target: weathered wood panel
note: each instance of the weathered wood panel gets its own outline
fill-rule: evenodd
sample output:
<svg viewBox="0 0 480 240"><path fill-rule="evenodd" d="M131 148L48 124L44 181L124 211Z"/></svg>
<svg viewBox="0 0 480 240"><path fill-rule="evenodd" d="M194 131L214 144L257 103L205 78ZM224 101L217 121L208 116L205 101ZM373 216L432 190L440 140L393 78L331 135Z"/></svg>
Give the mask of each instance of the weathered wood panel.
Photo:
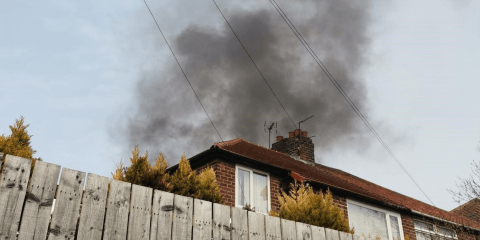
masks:
<svg viewBox="0 0 480 240"><path fill-rule="evenodd" d="M281 233L280 218L276 217L269 216L265 216L265 220L266 238L268 240L281 240Z"/></svg>
<svg viewBox="0 0 480 240"><path fill-rule="evenodd" d="M129 211L131 192L131 185L133 184L112 179L110 183L110 187L108 199L107 204L107 210L105 218L105 224L104 235L103 239L114 240L125 240L127 237L128 217Z"/></svg>
<svg viewBox="0 0 480 240"><path fill-rule="evenodd" d="M152 188L145 187L133 184L132 187L130 214L129 220L127 240L148 240L150 235L150 229L151 211L153 192Z"/></svg>
<svg viewBox="0 0 480 240"><path fill-rule="evenodd" d="M312 232L312 240L326 240L325 229L323 227L313 226L312 224L311 228Z"/></svg>
<svg viewBox="0 0 480 240"><path fill-rule="evenodd" d="M364 240L363 237L358 236L360 235L353 235L352 238L353 236L353 240Z"/></svg>
<svg viewBox="0 0 480 240"><path fill-rule="evenodd" d="M100 240L102 237L103 228L107 195L109 180L108 178L89 173L87 179L85 190L82 201L82 207L77 237L79 239Z"/></svg>
<svg viewBox="0 0 480 240"><path fill-rule="evenodd" d="M173 208L174 204L173 202L174 198L174 194L158 190L154 190L152 213L151 229L150 240L171 240L172 234Z"/></svg>
<svg viewBox="0 0 480 240"><path fill-rule="evenodd" d="M193 240L211 240L212 236L212 203L210 202L197 199L194 199L194 212L193 219L194 217L193 226Z"/></svg>
<svg viewBox="0 0 480 240"><path fill-rule="evenodd" d="M249 240L265 240L265 215L263 214L252 212L248 212L248 216L249 236Z"/></svg>
<svg viewBox="0 0 480 240"><path fill-rule="evenodd" d="M328 240L339 240L339 232L336 230L331 229L327 228L325 228L326 238Z"/></svg>
<svg viewBox="0 0 480 240"><path fill-rule="evenodd" d="M312 238L312 234L311 227L309 224L299 223L301 222L296 222L297 238L297 240L311 240Z"/></svg>
<svg viewBox="0 0 480 240"><path fill-rule="evenodd" d="M192 238L192 229L193 199L189 197L175 195L174 200L174 213L172 231L172 239L175 240L185 239L186 240Z"/></svg>
<svg viewBox="0 0 480 240"><path fill-rule="evenodd" d="M64 240L69 239L73 240L75 238L76 226L78 221L80 206L84 183L85 175L86 173L69 169L63 168L56 198L52 220L50 227L48 239L51 240Z"/></svg>
<svg viewBox="0 0 480 240"><path fill-rule="evenodd" d="M248 238L248 228L247 215L247 211L236 207L232 207L231 210L231 224L232 240L247 240Z"/></svg>
<svg viewBox="0 0 480 240"><path fill-rule="evenodd" d="M339 231L340 239L341 240L353 240L352 234L344 232Z"/></svg>
<svg viewBox="0 0 480 240"><path fill-rule="evenodd" d="M48 163L41 161L36 161L35 167L27 191L26 201L22 216L22 221L19 232L19 240L29 240L33 239L40 240L45 240L47 235L48 227L50 220L53 201L55 197L56 188L61 166Z"/></svg>
<svg viewBox="0 0 480 240"><path fill-rule="evenodd" d="M231 239L230 224L230 217L231 211L230 206L223 205L215 203L213 205L213 240L229 240Z"/></svg>
<svg viewBox="0 0 480 240"><path fill-rule="evenodd" d="M282 240L296 240L296 229L295 222L293 221L282 219L279 221L281 222L281 226Z"/></svg>
<svg viewBox="0 0 480 240"><path fill-rule="evenodd" d="M31 167L31 160L19 157L7 155L6 156L4 167L0 177L0 239L16 239L16 235L19 228L20 218L22 213L22 209L25 198Z"/></svg>

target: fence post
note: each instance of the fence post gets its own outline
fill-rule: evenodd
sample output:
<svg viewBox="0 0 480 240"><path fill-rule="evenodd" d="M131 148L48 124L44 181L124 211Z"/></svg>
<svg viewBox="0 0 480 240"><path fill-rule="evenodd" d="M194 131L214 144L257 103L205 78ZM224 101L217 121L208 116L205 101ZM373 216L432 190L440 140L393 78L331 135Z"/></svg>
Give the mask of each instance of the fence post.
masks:
<svg viewBox="0 0 480 240"><path fill-rule="evenodd" d="M82 201L82 208L78 230L77 239L101 240L102 236L104 223L105 209L107 197L107 193L109 180L108 178L89 173L87 179L85 190Z"/></svg>
<svg viewBox="0 0 480 240"><path fill-rule="evenodd" d="M173 209L174 205L173 201L174 197L174 194L158 190L154 190L152 213L151 229L150 240L171 240L172 234Z"/></svg>
<svg viewBox="0 0 480 240"><path fill-rule="evenodd" d="M5 240L12 239L16 239L16 235L19 228L20 220L28 183L31 167L31 160L24 158L8 155L6 155L5 164L2 172L0 176L0 238Z"/></svg>
<svg viewBox="0 0 480 240"><path fill-rule="evenodd" d="M128 220L130 202L131 194L131 183L124 182L112 179L110 183L110 187L108 197L106 214L105 221L105 227L103 237L103 239L121 240L125 240L127 238Z"/></svg>
<svg viewBox="0 0 480 240"><path fill-rule="evenodd" d="M193 200L192 198L178 195L175 195L174 200L174 212L172 232L172 239L177 240L175 239L190 240L192 237L192 228Z"/></svg>
<svg viewBox="0 0 480 240"><path fill-rule="evenodd" d="M19 232L19 240L29 240L33 239L40 240L45 240L48 232L48 225L50 221L53 201L54 200L57 187L57 183L61 167L61 166L48 163L41 161L37 161L35 165L31 180L27 190L26 202L24 208L22 216L22 221Z"/></svg>
<svg viewBox="0 0 480 240"><path fill-rule="evenodd" d="M129 220L128 229L128 233L127 240L148 240L150 236L151 204L152 206L153 189L146 187L133 184L132 189Z"/></svg>
<svg viewBox="0 0 480 240"><path fill-rule="evenodd" d="M52 221L50 226L48 240L71 240L75 239L76 228L78 220L78 217L83 189L85 176L84 172L77 171L65 168L63 168L60 179L60 183L55 203Z"/></svg>

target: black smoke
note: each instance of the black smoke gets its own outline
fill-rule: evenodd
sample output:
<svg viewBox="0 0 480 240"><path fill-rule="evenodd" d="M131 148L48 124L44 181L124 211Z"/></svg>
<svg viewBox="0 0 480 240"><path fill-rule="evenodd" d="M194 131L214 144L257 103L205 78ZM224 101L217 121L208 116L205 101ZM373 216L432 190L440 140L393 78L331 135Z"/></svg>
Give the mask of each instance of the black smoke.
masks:
<svg viewBox="0 0 480 240"><path fill-rule="evenodd" d="M316 116L302 124L302 129L315 136L316 155L321 158L321 152L341 147L345 149L345 144L364 147L368 141L364 137L365 129L357 116L296 38L280 16L271 5L247 8L225 7L227 3L218 2L224 13L249 53L296 124L301 120L312 115ZM273 142L275 135L287 136L294 127L213 4L207 0L202 4L212 4L211 11L207 14L216 15L217 26L190 24L169 40L193 86L224 140L241 138L264 146L268 141L264 129L264 121L278 121L278 134L271 134ZM152 52L163 53L167 63L140 72L135 90L135 100L118 127L118 134L125 138L130 148L137 144L151 152L163 152L171 163L175 163L180 154L185 153L188 157L205 150L220 140L170 53L165 51L167 45L157 32L157 38L144 38ZM368 112L366 87L362 75L367 63L371 41L369 32L371 23L369 1L333 0L280 2L279 3L320 58L355 103L364 113ZM164 9L153 9L159 15ZM151 31L157 31L151 21Z"/></svg>

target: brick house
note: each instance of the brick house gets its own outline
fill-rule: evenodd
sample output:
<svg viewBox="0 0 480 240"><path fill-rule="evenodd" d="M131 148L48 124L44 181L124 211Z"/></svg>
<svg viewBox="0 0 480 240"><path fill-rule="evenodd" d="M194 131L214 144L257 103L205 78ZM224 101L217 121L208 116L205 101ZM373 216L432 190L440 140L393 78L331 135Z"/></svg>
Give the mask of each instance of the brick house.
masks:
<svg viewBox="0 0 480 240"><path fill-rule="evenodd" d="M289 138L277 137L277 142L272 145L272 150L241 139L237 139L216 143L208 149L190 158L192 168L200 171L210 165L215 170L217 178L225 204L237 207L242 207L249 203L256 211L266 213L271 210L280 210L278 196L282 189L288 191L289 184L296 180L312 186L316 190L330 190L334 197L334 204L343 209L351 227L354 227L356 234L390 240L432 240L443 239L476 240L480 234L480 221L477 217L467 213L469 209L480 206L480 200L475 200L474 204L462 206L450 212L443 210L385 188L340 170L328 167L314 162L314 146L312 140L308 137L307 132L298 129L289 133ZM168 169L169 172L176 171L178 164Z"/></svg>

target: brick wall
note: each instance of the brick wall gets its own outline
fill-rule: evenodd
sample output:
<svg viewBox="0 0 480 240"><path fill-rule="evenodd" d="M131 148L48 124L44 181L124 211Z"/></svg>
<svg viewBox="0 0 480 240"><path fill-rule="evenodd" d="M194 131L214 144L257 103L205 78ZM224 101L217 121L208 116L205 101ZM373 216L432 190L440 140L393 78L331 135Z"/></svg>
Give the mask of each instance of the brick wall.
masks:
<svg viewBox="0 0 480 240"><path fill-rule="evenodd" d="M333 204L338 207L344 212L344 216L348 219L348 214L346 198L344 197L339 196L334 194L332 194L333 196Z"/></svg>
<svg viewBox="0 0 480 240"><path fill-rule="evenodd" d="M280 209L280 204L278 198L278 197L280 193L280 179L277 178L273 176L270 176L270 186L271 210L275 211L279 211Z"/></svg>
<svg viewBox="0 0 480 240"><path fill-rule="evenodd" d="M413 218L411 216L403 214L401 214L401 218L403 230L404 236L408 236L410 239L411 240L416 240L416 236L414 228Z"/></svg>
<svg viewBox="0 0 480 240"><path fill-rule="evenodd" d="M195 169L199 172L203 171L208 165L213 168L215 172L218 184L219 184L220 192L223 198L224 204L231 206L235 206L235 165L231 163L225 161L219 160L215 160ZM270 175L270 192L271 206L271 210L278 211L280 207L278 196L280 192L280 179L274 176Z"/></svg>

